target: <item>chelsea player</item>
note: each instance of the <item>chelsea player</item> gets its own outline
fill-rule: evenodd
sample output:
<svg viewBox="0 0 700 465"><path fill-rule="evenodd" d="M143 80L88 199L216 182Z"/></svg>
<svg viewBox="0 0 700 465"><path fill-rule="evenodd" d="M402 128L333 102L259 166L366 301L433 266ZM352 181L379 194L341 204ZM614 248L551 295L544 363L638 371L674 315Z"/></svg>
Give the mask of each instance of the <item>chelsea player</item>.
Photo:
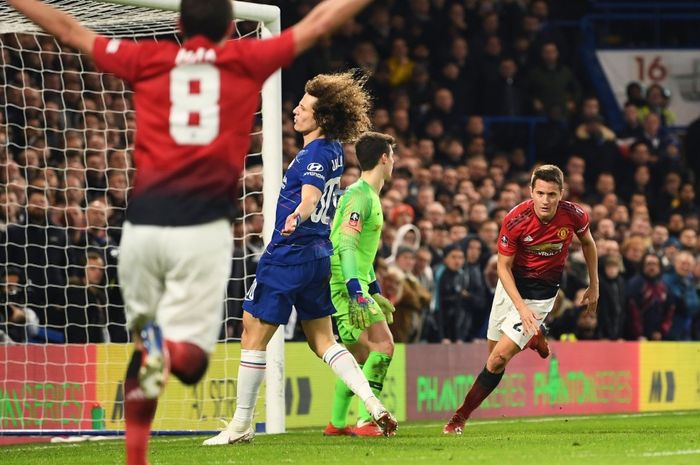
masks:
<svg viewBox="0 0 700 465"><path fill-rule="evenodd" d="M283 182L277 206L275 231L258 264L256 278L244 301L243 329L237 391L237 404L233 419L220 434L205 441L205 445L231 444L250 441L254 438L253 411L266 368L266 346L279 326L287 323L293 305L297 312L310 347L363 402L384 434L390 435L397 427L396 421L375 396L356 361L346 348L335 342L330 315L334 313L329 291L330 263L333 247L329 238L331 221L335 212L334 197L339 186L344 164L341 142L355 141L369 126L370 97L363 87L363 83L353 78L352 72L315 76L305 85L305 94L294 111L294 129L303 135L304 146L289 166Z"/></svg>

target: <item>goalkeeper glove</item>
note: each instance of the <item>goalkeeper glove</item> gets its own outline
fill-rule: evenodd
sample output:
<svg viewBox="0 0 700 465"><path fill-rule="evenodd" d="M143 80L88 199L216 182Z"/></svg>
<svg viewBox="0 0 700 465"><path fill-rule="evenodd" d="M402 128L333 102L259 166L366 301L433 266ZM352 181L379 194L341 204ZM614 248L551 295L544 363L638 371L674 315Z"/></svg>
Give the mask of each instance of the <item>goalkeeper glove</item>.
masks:
<svg viewBox="0 0 700 465"><path fill-rule="evenodd" d="M392 324L394 320L393 315L395 308L393 304L385 297L381 293L381 289L378 282L376 280L368 285L369 292L372 296L382 311L388 324Z"/></svg>
<svg viewBox="0 0 700 465"><path fill-rule="evenodd" d="M394 320L393 315L394 310L395 312L395 307L387 298L380 294L376 294L372 296L382 311L385 317L387 324L392 324Z"/></svg>
<svg viewBox="0 0 700 465"><path fill-rule="evenodd" d="M350 299L349 306L349 321L351 325L361 330L366 329L369 325L369 306L370 300L365 297L359 282L356 278L346 281L346 287L348 291Z"/></svg>

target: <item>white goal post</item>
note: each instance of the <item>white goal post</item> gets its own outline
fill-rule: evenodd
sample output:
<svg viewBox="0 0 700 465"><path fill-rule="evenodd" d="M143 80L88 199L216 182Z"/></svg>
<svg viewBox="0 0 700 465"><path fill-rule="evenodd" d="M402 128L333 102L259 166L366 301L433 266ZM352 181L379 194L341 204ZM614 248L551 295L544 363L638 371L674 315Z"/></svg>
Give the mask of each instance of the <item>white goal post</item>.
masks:
<svg viewBox="0 0 700 465"><path fill-rule="evenodd" d="M43 32L15 12L4 2L0 6L0 106L0 159L6 146L26 158L29 151L49 153L45 140L32 147L30 133L32 129L41 130L46 126L32 128L28 116L21 121L29 121L23 128L13 122L11 114L28 109L46 113L48 107L41 88L27 90L28 84L18 85L9 81L8 75L26 73L44 84L46 75L53 73L63 74L63 69L36 69L36 63L43 63L41 55L61 55L57 61L63 63L63 54L80 66L78 81L85 82L98 73L84 67L84 59L74 52L54 43L49 50L41 50L41 40L34 39L34 46L39 43L37 51L24 49L21 45L11 50L11 43L21 43L20 36L46 37ZM176 13L179 9L179 0L47 0L47 2L76 16L83 24L104 34L122 37L149 37L158 38L176 33ZM276 203L282 180L282 107L281 72L277 71L266 82L263 88L261 109L257 119L262 127L255 135L262 136L261 144L250 156L261 157L263 181L255 192L247 193L244 186L241 200L244 237L238 240L243 243L248 236L246 219L252 214L245 211L245 196L262 194L262 236L265 244L270 240L274 226ZM285 431L285 415L284 328L280 328L268 346L265 403L265 433L281 433ZM279 34L281 27L280 10L277 6L237 1L233 1L235 20L257 22L254 34L262 38ZM43 427L39 418L20 418L21 428L3 424L0 428L0 434L89 434L116 433L99 428L99 415L96 421L93 407L92 429L86 426L58 428ZM0 366L5 368L0 376L0 401L10 398L9 384L16 382L9 367L15 360L8 359L11 349L4 350L0 339ZM226 363L231 365L224 376L229 376L238 364L238 352L225 349ZM125 116L117 131L125 141L130 137L129 119ZM52 170L65 178L71 166L67 162ZM162 430L164 434L172 434L177 418L172 418ZM66 182L54 190L64 196L71 189ZM68 142L63 148L52 151L68 159ZM48 361L50 350L59 349L59 345L48 345L43 350ZM12 63L6 63L4 57L15 54L21 58ZM10 163L5 156L0 169L10 172ZM11 92L21 95L21 104L14 105ZM61 89L68 88L68 81L60 74ZM3 186L0 178L0 194L7 193L11 187ZM25 56L35 53L37 57L25 63ZM221 418L230 417L231 411L221 411ZM40 97L37 103L28 98L36 93ZM42 289L47 296L52 285L48 284ZM13 134L22 133L21 141L13 139ZM244 283L253 276L245 270ZM83 207L87 211L88 196L86 192ZM142 18L146 26L140 29L137 23ZM244 260L254 254L244 250ZM7 261L0 264L3 268L14 264ZM103 386L91 386L98 394ZM17 61L29 69L16 68ZM78 410L90 412L90 406L85 406ZM89 131L83 129L83 137L87 140ZM211 421L202 431L211 431ZM88 106L79 95L84 111ZM125 115L131 110L127 104L123 111ZM59 100L64 102L68 99L61 93ZM28 397L19 401L31 402L33 398ZM157 417L153 430L158 431ZM67 353L76 347L70 348L61 350ZM225 393L230 399L231 393L229 388ZM245 184L245 171L240 184ZM58 138L66 138L65 134L58 134ZM122 93L126 95L130 92L123 88ZM88 166L86 154L83 165ZM101 369L96 362L95 372ZM15 417L22 412L12 411ZM111 113L107 107L102 113ZM14 344L12 350L17 350L18 344ZM93 350L86 345L85 352ZM18 200L18 207L25 206Z"/></svg>

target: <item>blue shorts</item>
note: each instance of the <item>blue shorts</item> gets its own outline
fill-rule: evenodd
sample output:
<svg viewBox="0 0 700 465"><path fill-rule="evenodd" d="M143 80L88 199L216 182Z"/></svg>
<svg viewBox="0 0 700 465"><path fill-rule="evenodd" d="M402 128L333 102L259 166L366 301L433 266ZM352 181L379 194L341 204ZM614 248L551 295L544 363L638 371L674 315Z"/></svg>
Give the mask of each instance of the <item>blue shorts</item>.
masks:
<svg viewBox="0 0 700 465"><path fill-rule="evenodd" d="M255 317L264 321L283 325L288 322L293 305L300 320L312 320L332 315L336 311L331 303L329 282L330 276L330 257L325 257L314 261L293 265L279 265L266 263L263 259L259 264L256 271L256 278L248 292L243 303L243 309Z"/></svg>

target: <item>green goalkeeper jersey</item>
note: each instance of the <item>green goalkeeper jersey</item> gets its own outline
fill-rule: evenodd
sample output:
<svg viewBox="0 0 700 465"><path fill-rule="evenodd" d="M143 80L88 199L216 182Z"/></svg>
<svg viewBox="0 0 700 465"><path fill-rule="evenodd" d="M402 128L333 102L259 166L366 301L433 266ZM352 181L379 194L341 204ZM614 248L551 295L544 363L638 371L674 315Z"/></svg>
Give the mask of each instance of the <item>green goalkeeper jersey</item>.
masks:
<svg viewBox="0 0 700 465"><path fill-rule="evenodd" d="M367 293L367 285L375 280L373 264L377 252L384 221L380 198L371 185L361 178L349 187L340 199L334 219L330 237L333 245L333 254L331 258L331 289L338 289L341 285L344 290L346 281L357 277L363 289Z"/></svg>

